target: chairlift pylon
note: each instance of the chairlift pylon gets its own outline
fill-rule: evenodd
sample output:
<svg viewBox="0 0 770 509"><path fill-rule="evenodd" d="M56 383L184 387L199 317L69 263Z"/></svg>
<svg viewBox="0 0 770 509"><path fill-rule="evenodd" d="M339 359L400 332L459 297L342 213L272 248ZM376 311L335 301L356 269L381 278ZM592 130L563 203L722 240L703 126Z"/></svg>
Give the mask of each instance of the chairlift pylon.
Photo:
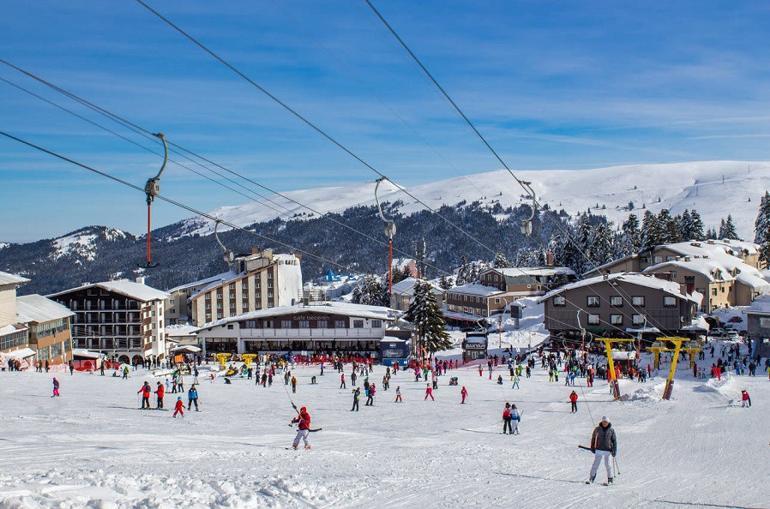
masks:
<svg viewBox="0 0 770 509"><path fill-rule="evenodd" d="M166 166L168 159L168 145L164 134L159 132L152 134L160 139L163 145L164 151L163 161L161 167L156 176L149 178L145 185L145 189L147 209L147 226L146 249L146 259L144 264L140 264L140 267L149 268L155 267L159 264L153 262L152 257L151 242L152 220L152 204L156 196L160 195L160 178Z"/></svg>

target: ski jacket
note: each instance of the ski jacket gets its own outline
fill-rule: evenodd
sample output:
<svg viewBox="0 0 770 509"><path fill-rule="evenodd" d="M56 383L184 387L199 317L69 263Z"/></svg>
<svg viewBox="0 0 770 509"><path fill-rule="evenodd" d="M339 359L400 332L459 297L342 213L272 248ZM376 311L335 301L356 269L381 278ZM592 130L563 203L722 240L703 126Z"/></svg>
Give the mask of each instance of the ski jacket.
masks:
<svg viewBox="0 0 770 509"><path fill-rule="evenodd" d="M468 392L467 389L463 388L461 391L461 395L467 397Z"/></svg>
<svg viewBox="0 0 770 509"><path fill-rule="evenodd" d="M58 380L54 378L53 383L53 387L57 389L59 388L59 382Z"/></svg>
<svg viewBox="0 0 770 509"><path fill-rule="evenodd" d="M198 398L198 396L197 389L190 388L192 389L188 390L188 399L191 400L197 400Z"/></svg>
<svg viewBox="0 0 770 509"><path fill-rule="evenodd" d="M309 413L305 410L301 410L298 416L292 420L293 423L297 423L299 424L298 428L301 430L309 430L311 422L311 417Z"/></svg>
<svg viewBox="0 0 770 509"><path fill-rule="evenodd" d="M742 394L742 400L744 401L748 401L750 398L749 394L747 391L743 391Z"/></svg>
<svg viewBox="0 0 770 509"><path fill-rule="evenodd" d="M510 417L512 420L519 421L521 420L521 417L518 411L516 410L512 410Z"/></svg>
<svg viewBox="0 0 770 509"><path fill-rule="evenodd" d="M182 401L181 400L177 400L175 406L175 411L183 411L184 407L184 405Z"/></svg>
<svg viewBox="0 0 770 509"><path fill-rule="evenodd" d="M151 393L151 389L149 385L143 385L137 393L141 393L143 397L148 398L149 398Z"/></svg>
<svg viewBox="0 0 770 509"><path fill-rule="evenodd" d="M573 391L570 395L569 400L574 403L575 402L578 400L578 394Z"/></svg>
<svg viewBox="0 0 770 509"><path fill-rule="evenodd" d="M162 385L158 385L157 388L156 393L158 398L163 398L164 396L165 391L165 387Z"/></svg>
<svg viewBox="0 0 770 509"><path fill-rule="evenodd" d="M609 424L606 428L600 425L595 428L592 435L591 444L591 448L597 450L608 451L615 455L617 448L617 443L616 436L611 424Z"/></svg>
<svg viewBox="0 0 770 509"><path fill-rule="evenodd" d="M502 416L503 420L510 420L512 417L510 409L506 408L504 411Z"/></svg>

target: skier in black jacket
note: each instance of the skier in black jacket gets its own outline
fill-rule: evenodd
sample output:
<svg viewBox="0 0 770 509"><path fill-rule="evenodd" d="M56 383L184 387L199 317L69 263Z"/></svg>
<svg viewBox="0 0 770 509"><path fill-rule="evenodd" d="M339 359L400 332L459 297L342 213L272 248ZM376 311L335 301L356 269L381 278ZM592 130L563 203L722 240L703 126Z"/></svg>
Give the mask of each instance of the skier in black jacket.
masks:
<svg viewBox="0 0 770 509"><path fill-rule="evenodd" d="M591 451L595 454L594 459L587 484L594 482L600 462L603 460L606 468L609 485L613 482L612 472L610 468L610 455L614 458L617 451L617 441L615 432L606 416L603 416L599 425L594 429L591 440Z"/></svg>

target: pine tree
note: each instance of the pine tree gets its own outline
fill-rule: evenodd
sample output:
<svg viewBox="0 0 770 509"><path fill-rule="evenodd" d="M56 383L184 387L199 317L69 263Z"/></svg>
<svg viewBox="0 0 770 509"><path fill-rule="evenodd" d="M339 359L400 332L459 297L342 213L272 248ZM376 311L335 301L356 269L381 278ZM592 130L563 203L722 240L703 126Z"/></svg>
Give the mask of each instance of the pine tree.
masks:
<svg viewBox="0 0 770 509"><path fill-rule="evenodd" d="M455 281L456 285L463 285L467 283L468 271L469 270L466 257L463 255L461 258L461 264L458 269L456 279Z"/></svg>
<svg viewBox="0 0 770 509"><path fill-rule="evenodd" d="M658 245L662 244L663 235L661 227L656 216L651 211L646 210L644 215L641 232L641 251L647 251Z"/></svg>
<svg viewBox="0 0 770 509"><path fill-rule="evenodd" d="M360 304L379 306L389 306L389 298L387 290L387 286L382 283L379 278L370 275L366 275L362 285L355 288L351 299L352 302Z"/></svg>
<svg viewBox="0 0 770 509"><path fill-rule="evenodd" d="M691 235L692 227L692 221L690 213L688 209L685 209L682 214L678 218L678 225L679 235L682 240L687 241L692 239Z"/></svg>
<svg viewBox="0 0 770 509"><path fill-rule="evenodd" d="M414 297L403 318L414 324L419 350L424 357L432 358L435 352L451 348L452 344L445 328L445 321L432 290L431 285L426 281L420 280L415 284Z"/></svg>
<svg viewBox="0 0 770 509"><path fill-rule="evenodd" d="M641 233L637 216L634 214L629 214L628 218L622 225L622 234L620 237L619 248L618 257L628 256L629 255L638 252L641 246Z"/></svg>
<svg viewBox="0 0 770 509"><path fill-rule="evenodd" d="M452 285L450 280L444 275L442 275L439 281L439 286L444 290L448 290L452 288Z"/></svg>
<svg viewBox="0 0 770 509"><path fill-rule="evenodd" d="M672 217L668 209L661 209L660 213L658 214L657 221L661 236L660 241L661 244L678 242L681 240L679 232L679 227L676 218Z"/></svg>
<svg viewBox="0 0 770 509"><path fill-rule="evenodd" d="M591 248L590 265L601 266L613 259L613 236L611 228L607 223L601 223L593 230L593 234L591 240Z"/></svg>
<svg viewBox="0 0 770 509"><path fill-rule="evenodd" d="M719 237L721 239L735 240L739 240L733 220L729 213L726 220L723 219L720 224Z"/></svg>
<svg viewBox="0 0 770 509"><path fill-rule="evenodd" d="M761 199L757 217L755 221L755 243L760 244L764 243L769 228L770 230L770 194L766 191L765 195Z"/></svg>
<svg viewBox="0 0 770 509"><path fill-rule="evenodd" d="M690 226L688 238L684 240L692 240L701 241L705 239L704 226L703 222L700 215L697 210L693 209L690 214Z"/></svg>
<svg viewBox="0 0 770 509"><path fill-rule="evenodd" d="M493 264L494 268L507 268L511 266L511 265L502 252L497 252Z"/></svg>

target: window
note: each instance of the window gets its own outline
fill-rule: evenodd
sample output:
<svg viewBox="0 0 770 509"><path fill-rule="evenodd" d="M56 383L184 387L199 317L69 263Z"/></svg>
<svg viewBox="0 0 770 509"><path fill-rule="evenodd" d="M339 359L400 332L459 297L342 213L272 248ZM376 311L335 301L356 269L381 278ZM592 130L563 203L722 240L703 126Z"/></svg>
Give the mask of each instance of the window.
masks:
<svg viewBox="0 0 770 509"><path fill-rule="evenodd" d="M335 328L346 328L346 322L343 320L335 320Z"/></svg>
<svg viewBox="0 0 770 509"><path fill-rule="evenodd" d="M234 326L233 328L233 324L228 324L227 327L228 330L233 330Z"/></svg>
<svg viewBox="0 0 770 509"><path fill-rule="evenodd" d="M356 328L363 328L364 326L364 320L354 320L353 323L353 327Z"/></svg>
<svg viewBox="0 0 770 509"><path fill-rule="evenodd" d="M610 323L613 325L622 325L623 323L623 315L619 314L611 314L610 317Z"/></svg>
<svg viewBox="0 0 770 509"><path fill-rule="evenodd" d="M382 320L372 320L371 323L371 327L374 328L382 328Z"/></svg>
<svg viewBox="0 0 770 509"><path fill-rule="evenodd" d="M762 328L770 328L770 317L760 317L759 321L761 329Z"/></svg>
<svg viewBox="0 0 770 509"><path fill-rule="evenodd" d="M310 328L310 324L309 320L300 320L299 323L299 328Z"/></svg>
<svg viewBox="0 0 770 509"><path fill-rule="evenodd" d="M587 306L590 307L599 307L600 305L600 300L598 296L588 296L587 299Z"/></svg>
<svg viewBox="0 0 770 509"><path fill-rule="evenodd" d="M639 325L643 325L645 320L644 315L638 314L634 314L632 317L632 321L633 325L637 326Z"/></svg>
<svg viewBox="0 0 770 509"><path fill-rule="evenodd" d="M285 329L289 329L292 327L292 323L291 320L281 320L281 328Z"/></svg>
<svg viewBox="0 0 770 509"><path fill-rule="evenodd" d="M653 259L655 264L661 263L663 260L664 259L660 256L654 256Z"/></svg>
<svg viewBox="0 0 770 509"><path fill-rule="evenodd" d="M495 304L500 304L500 298L495 298Z"/></svg>
<svg viewBox="0 0 770 509"><path fill-rule="evenodd" d="M316 325L317 328L326 328L328 327L328 323L327 320L317 320Z"/></svg>
<svg viewBox="0 0 770 509"><path fill-rule="evenodd" d="M616 307L622 307L623 305L623 300L621 296L611 296L610 298L610 302L611 306Z"/></svg>
<svg viewBox="0 0 770 509"><path fill-rule="evenodd" d="M599 325L600 321L600 318L598 314L589 314L588 317L588 324L591 325Z"/></svg>
<svg viewBox="0 0 770 509"><path fill-rule="evenodd" d="M672 296L664 296L663 303L664 307L676 307L677 303L676 298Z"/></svg>
<svg viewBox="0 0 770 509"><path fill-rule="evenodd" d="M563 295L558 295L553 298L553 305L556 307L561 307L566 306L566 299Z"/></svg>
<svg viewBox="0 0 770 509"><path fill-rule="evenodd" d="M633 306L638 307L644 307L645 305L645 297L643 296L633 296L632 298L632 302Z"/></svg>
<svg viewBox="0 0 770 509"><path fill-rule="evenodd" d="M715 287L716 288L712 288L712 296L717 296L717 288Z"/></svg>

